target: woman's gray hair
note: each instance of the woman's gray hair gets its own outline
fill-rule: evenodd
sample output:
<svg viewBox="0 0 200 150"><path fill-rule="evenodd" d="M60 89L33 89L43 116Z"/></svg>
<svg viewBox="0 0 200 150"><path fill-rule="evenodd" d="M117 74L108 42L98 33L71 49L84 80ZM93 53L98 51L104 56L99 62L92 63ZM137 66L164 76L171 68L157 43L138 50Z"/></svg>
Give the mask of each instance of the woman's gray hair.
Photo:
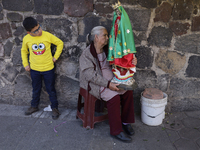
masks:
<svg viewBox="0 0 200 150"><path fill-rule="evenodd" d="M91 44L92 41L94 41L95 35L99 35L101 32L101 30L106 29L105 27L101 26L98 26L94 27L91 31L91 33L88 33L86 37L86 45L89 46L87 45Z"/></svg>

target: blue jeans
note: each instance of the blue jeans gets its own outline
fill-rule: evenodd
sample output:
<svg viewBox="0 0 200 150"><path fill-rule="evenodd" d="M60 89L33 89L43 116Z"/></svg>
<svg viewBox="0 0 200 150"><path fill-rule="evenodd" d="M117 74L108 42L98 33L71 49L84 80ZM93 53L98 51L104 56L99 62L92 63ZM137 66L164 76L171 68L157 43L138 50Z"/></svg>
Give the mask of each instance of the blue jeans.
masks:
<svg viewBox="0 0 200 150"><path fill-rule="evenodd" d="M51 102L51 109L58 108L58 104L56 92L55 87L55 78L54 69L51 69L53 70L42 72L41 72L33 70L30 71L32 82L32 86L33 90L32 93L32 97L31 106L34 107L38 107L40 100L40 95L42 87L42 79L44 79L45 86L47 91L49 95L49 98Z"/></svg>

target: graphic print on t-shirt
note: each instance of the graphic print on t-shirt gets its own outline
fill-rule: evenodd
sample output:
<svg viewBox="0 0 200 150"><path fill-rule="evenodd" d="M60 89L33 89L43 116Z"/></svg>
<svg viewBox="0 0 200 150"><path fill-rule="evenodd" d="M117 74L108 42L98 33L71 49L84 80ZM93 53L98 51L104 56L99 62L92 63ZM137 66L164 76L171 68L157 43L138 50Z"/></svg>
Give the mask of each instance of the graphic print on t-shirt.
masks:
<svg viewBox="0 0 200 150"><path fill-rule="evenodd" d="M33 44L32 46L32 50L35 55L42 55L45 51L46 49L44 48L46 48L44 44L42 43L38 43L40 44Z"/></svg>

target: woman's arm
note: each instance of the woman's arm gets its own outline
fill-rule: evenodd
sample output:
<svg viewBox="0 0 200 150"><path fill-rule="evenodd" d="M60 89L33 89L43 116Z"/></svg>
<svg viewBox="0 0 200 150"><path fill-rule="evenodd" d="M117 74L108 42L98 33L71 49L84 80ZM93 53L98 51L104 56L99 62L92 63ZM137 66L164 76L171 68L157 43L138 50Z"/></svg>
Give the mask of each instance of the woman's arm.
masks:
<svg viewBox="0 0 200 150"><path fill-rule="evenodd" d="M95 64L87 55L88 54L84 54L80 56L79 62L80 70L81 74L85 79L86 80L89 82L91 82L100 86L106 87L110 85L108 85L109 81L106 79L99 73L98 72L97 66Z"/></svg>

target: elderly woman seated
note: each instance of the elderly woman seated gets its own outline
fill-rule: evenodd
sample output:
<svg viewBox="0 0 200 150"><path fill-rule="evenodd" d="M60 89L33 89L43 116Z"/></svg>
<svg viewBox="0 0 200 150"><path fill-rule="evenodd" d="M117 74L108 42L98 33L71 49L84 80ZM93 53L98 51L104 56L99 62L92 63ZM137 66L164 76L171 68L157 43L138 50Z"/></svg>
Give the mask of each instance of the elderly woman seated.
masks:
<svg viewBox="0 0 200 150"><path fill-rule="evenodd" d="M108 52L108 33L104 26L97 26L92 29L91 33L87 35L87 44L90 44L82 53L79 60L80 70L80 87L81 87L89 91L89 93L99 99L103 99L106 103L108 112L109 123L110 127L110 134L116 138L122 141L126 142L130 142L133 140L130 136L134 134L134 131L130 123L134 123L134 108L133 95L133 91L129 91L121 90L117 87L119 85L114 83L110 82L113 77L113 73L106 56ZM134 66L137 64L137 60L135 57L133 61Z"/></svg>

